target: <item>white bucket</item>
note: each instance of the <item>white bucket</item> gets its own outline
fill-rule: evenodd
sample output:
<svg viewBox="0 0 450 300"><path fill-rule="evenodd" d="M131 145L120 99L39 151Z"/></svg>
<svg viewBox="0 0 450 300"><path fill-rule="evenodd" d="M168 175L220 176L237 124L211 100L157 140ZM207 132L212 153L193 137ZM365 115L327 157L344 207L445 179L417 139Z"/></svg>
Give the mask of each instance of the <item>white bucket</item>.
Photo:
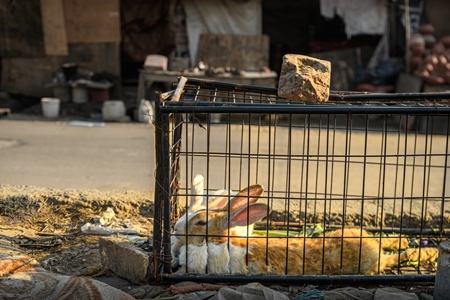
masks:
<svg viewBox="0 0 450 300"><path fill-rule="evenodd" d="M42 113L45 118L57 118L59 115L60 101L62 101L58 98L50 98L44 97L46 98L41 98L41 103Z"/></svg>
<svg viewBox="0 0 450 300"><path fill-rule="evenodd" d="M103 103L102 108L102 114L103 120L108 121L120 121L125 115L126 110L124 102L120 100L108 100Z"/></svg>
<svg viewBox="0 0 450 300"><path fill-rule="evenodd" d="M89 97L87 88L82 86L75 86L73 87L72 88L72 99L73 103L78 103L76 104L84 103L88 102Z"/></svg>

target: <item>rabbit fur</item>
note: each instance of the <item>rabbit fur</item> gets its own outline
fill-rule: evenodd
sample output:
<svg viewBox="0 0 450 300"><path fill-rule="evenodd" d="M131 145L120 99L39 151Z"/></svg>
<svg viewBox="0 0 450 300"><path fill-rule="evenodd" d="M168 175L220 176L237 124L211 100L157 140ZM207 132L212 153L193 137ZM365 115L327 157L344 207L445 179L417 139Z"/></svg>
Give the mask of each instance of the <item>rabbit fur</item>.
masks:
<svg viewBox="0 0 450 300"><path fill-rule="evenodd" d="M434 266L435 266L439 255L439 250L436 248L432 247L428 247L426 248L410 248L405 250L403 257L404 260L416 261L420 260L421 264L430 264Z"/></svg>
<svg viewBox="0 0 450 300"><path fill-rule="evenodd" d="M193 213L202 209L206 209L207 206L212 209L222 208L226 203L227 199L219 196L224 194L224 190L220 190L215 193L209 198L203 195L204 191L204 179L202 175L198 174L192 179L191 196L189 206L186 211L177 221L174 226L174 230L171 236L171 245L172 267L178 267L180 264L180 253L186 251L186 247L184 242L177 235L179 228L183 228L186 227L186 223L188 216L193 214ZM196 253L202 253L206 251L206 248L202 250L202 248L194 250L195 246L191 251L196 251ZM203 264L194 262L189 263L194 266ZM193 260L197 259L196 256L192 256ZM195 271L197 268L193 267ZM197 258L201 260L201 257Z"/></svg>
<svg viewBox="0 0 450 300"><path fill-rule="evenodd" d="M349 229L337 230L326 234L321 238L270 238L240 237L229 235L230 230L237 226L246 226L254 223L266 216L269 210L267 205L260 203L251 204L228 211L221 210L217 211L200 210L192 214L187 222L190 245L203 246L212 250L206 249L207 255L213 255L214 260L206 258L208 273L225 273L255 275L267 274L290 275L317 275L324 274L328 275L349 274L378 274L388 267L398 265L399 260L405 259L405 253L392 255L384 254L380 239L361 229ZM249 187L247 193L253 195L262 193L262 187ZM220 255L219 250L223 250L220 268L212 265Z"/></svg>

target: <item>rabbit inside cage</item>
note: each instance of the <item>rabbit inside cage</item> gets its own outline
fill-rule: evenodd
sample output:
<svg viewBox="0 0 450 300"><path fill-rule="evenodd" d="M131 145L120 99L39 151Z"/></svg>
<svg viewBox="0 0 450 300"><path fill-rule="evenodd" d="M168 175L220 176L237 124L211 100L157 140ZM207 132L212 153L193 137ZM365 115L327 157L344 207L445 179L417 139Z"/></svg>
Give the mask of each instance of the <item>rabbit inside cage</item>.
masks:
<svg viewBox="0 0 450 300"><path fill-rule="evenodd" d="M291 106L288 113L265 113L248 106L236 113L224 110L220 123L212 123L210 112L190 110L189 117L171 118L171 167L179 165L170 180L173 190L170 201L185 208L180 218L173 220L170 244L172 270L178 274L322 275L434 274L439 242L446 238L445 231L449 224L448 167L448 116L438 117L423 113L415 118L418 130L406 130L403 124L408 123L411 116L399 114L394 118L387 114L356 113L352 114L322 113L305 114L301 107Z"/></svg>

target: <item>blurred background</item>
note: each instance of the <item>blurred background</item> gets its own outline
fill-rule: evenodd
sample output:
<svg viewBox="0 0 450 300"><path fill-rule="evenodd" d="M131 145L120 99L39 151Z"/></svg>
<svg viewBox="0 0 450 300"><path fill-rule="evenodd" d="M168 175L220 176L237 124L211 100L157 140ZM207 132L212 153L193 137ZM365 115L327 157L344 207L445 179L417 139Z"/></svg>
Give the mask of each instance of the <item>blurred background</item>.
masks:
<svg viewBox="0 0 450 300"><path fill-rule="evenodd" d="M41 114L40 97L56 97L61 99L61 116L77 115L92 119L101 118L101 108L107 100L122 100L130 120L138 120L136 112L141 99L152 100L155 90L168 91L181 75L276 87L283 57L287 53L303 54L331 61L332 65L331 89L379 92L401 92L446 91L450 82L450 30L447 19L450 14L450 6L446 0L283 0L224 0L220 1L198 0L96 0L44 0L14 1L0 1L0 111L2 116L17 113Z"/></svg>

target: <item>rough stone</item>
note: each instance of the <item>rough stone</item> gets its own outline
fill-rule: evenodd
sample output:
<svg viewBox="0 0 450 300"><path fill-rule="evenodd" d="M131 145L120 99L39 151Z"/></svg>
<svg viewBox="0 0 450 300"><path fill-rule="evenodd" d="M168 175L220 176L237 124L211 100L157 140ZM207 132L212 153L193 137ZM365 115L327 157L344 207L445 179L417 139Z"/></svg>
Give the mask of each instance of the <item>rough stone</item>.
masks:
<svg viewBox="0 0 450 300"><path fill-rule="evenodd" d="M436 276L435 281L435 287L433 297L433 299L438 300L443 300L448 298L450 291L450 241L444 241L439 246L440 250L438 260L438 264Z"/></svg>
<svg viewBox="0 0 450 300"><path fill-rule="evenodd" d="M99 248L102 265L111 270L120 276L134 283L141 283L146 282L150 279L151 271L151 261L148 253L135 246L126 238L114 237L103 237L99 239Z"/></svg>
<svg viewBox="0 0 450 300"><path fill-rule="evenodd" d="M327 102L329 97L331 72L331 63L328 61L318 59L302 55L290 54L284 54L278 87L278 96L290 100L306 102Z"/></svg>

